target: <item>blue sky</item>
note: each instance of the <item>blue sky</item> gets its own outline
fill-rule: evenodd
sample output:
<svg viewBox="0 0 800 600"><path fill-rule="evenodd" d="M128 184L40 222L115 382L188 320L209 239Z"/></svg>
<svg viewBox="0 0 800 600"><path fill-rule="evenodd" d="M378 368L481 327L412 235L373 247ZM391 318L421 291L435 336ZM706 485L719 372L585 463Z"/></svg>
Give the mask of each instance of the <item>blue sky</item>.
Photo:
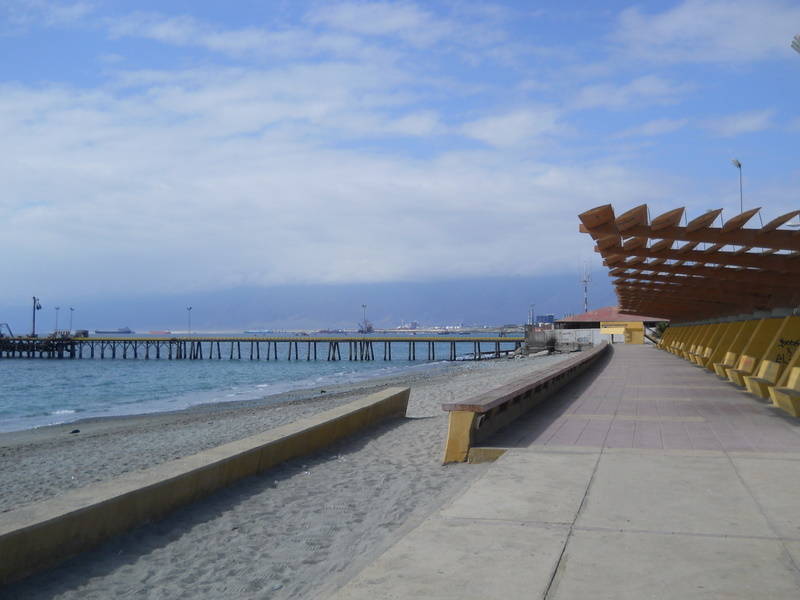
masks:
<svg viewBox="0 0 800 600"><path fill-rule="evenodd" d="M620 212L646 202L653 216L686 205L688 219L718 207L726 220L739 212L739 175L731 160L741 160L745 208L761 205L763 222L799 207L800 57L789 45L800 29L800 3L784 0L698 0L651 2L588 2L436 1L416 2L5 0L0 5L0 221L5 249L0 268L2 304L28 305L33 294L65 304L110 295L206 292L244 286L375 283L574 273L577 281L585 261L596 275L606 277L588 236L578 233L578 213L609 202Z"/></svg>

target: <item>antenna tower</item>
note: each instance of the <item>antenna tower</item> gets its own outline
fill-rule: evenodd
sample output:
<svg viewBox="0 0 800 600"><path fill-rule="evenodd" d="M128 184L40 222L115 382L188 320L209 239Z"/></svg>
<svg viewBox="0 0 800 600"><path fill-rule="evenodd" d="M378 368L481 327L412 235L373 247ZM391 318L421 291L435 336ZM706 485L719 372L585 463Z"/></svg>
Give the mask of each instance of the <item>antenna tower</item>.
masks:
<svg viewBox="0 0 800 600"><path fill-rule="evenodd" d="M586 268L586 263L584 263L584 268L583 272L582 281L584 288L584 312L587 313L589 312L588 305L589 307L588 300L588 286L590 281L590 277L587 273Z"/></svg>

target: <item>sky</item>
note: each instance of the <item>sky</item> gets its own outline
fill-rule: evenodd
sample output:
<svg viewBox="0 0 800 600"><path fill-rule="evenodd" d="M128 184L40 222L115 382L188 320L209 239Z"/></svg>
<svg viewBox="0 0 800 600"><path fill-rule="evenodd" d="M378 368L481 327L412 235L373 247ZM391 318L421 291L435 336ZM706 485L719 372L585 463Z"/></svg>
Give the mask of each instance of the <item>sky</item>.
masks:
<svg viewBox="0 0 800 600"><path fill-rule="evenodd" d="M618 213L646 203L652 217L684 205L689 219L722 207L724 220L759 205L763 222L799 207L800 56L790 45L800 28L800 5L794 0L577 1L489 1L119 0L2 0L0 11L0 222L4 250L0 263L0 307L29 307L33 295L50 307L120 297L205 294L235 289L273 289L280 286L382 284L576 274L587 264L596 277L607 276L588 235L578 233L578 213L610 203Z"/></svg>

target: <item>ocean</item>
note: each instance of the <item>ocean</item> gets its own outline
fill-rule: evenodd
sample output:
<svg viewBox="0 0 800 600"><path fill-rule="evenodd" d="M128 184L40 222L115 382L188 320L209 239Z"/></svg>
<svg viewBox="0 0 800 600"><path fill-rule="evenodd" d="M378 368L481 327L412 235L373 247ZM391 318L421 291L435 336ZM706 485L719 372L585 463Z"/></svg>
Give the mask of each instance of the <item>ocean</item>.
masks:
<svg viewBox="0 0 800 600"><path fill-rule="evenodd" d="M344 348L340 361L326 361L324 349L320 360L286 360L288 346L279 342L279 360L251 360L247 357L228 359L223 351L221 359L192 360L84 358L80 359L0 358L0 432L18 431L90 418L129 415L178 410L201 404L258 399L296 389L321 389L325 386L436 368L447 368L447 362L419 360L420 352L425 356L424 348L417 349L418 360L408 361L401 348L397 348L391 361L384 361L376 348L374 361L349 361ZM473 349L472 343L459 343L456 350L460 358L466 358Z"/></svg>

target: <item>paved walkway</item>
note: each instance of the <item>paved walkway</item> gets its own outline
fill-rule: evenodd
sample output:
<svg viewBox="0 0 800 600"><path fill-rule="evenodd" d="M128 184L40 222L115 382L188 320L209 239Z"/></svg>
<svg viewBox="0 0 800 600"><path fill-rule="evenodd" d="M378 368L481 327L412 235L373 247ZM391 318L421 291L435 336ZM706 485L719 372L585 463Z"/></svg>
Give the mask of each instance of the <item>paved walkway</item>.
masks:
<svg viewBox="0 0 800 600"><path fill-rule="evenodd" d="M798 599L800 590L800 421L707 371L666 352L644 346L614 346L612 357L554 396L513 427L492 439L490 445L510 448L475 484L397 543L335 594L336 599L396 598L511 599L533 598L564 599L722 598Z"/></svg>

